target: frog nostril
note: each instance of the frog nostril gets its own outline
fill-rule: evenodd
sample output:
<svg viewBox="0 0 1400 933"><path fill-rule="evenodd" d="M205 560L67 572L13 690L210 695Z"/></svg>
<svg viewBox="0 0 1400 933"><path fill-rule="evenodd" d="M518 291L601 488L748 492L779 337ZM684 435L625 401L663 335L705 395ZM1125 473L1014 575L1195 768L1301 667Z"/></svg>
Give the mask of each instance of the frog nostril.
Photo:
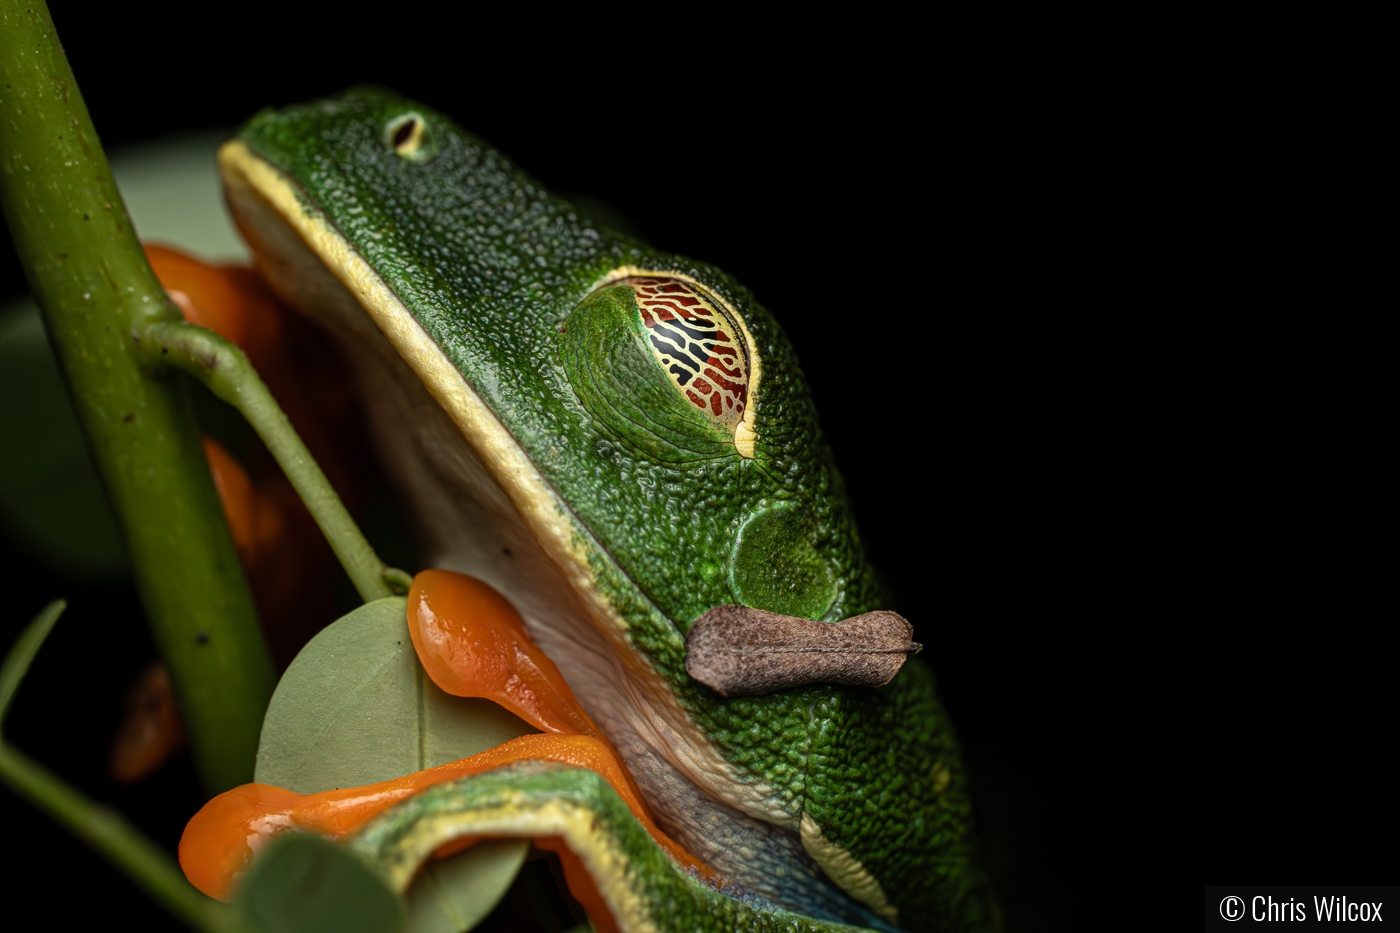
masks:
<svg viewBox="0 0 1400 933"><path fill-rule="evenodd" d="M398 155L407 158L421 158L424 154L425 123L422 117L414 112L395 118L386 128L386 137L389 144Z"/></svg>

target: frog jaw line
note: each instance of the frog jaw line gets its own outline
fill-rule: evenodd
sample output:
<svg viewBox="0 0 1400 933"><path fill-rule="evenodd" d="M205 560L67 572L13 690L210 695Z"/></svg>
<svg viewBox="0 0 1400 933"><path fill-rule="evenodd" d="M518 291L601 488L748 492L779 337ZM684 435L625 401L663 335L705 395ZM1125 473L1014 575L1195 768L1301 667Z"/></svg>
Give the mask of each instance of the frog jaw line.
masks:
<svg viewBox="0 0 1400 933"><path fill-rule="evenodd" d="M453 424L561 576L616 658L622 658L634 683L622 685L629 694L644 694L651 700L648 718L628 725L653 737L649 744L663 752L673 767L712 797L762 821L795 830L797 821L771 795L771 788L746 781L719 754L679 704L663 676L629 646L626 625L600 587L590 560L604 560L612 571L621 572L554 491L515 439L383 280L309 201L282 171L237 139L220 148L219 162L233 203L236 194L258 199L351 296ZM587 706L588 692L575 682L571 685Z"/></svg>
<svg viewBox="0 0 1400 933"><path fill-rule="evenodd" d="M754 459L757 434L755 427L759 398L762 369L761 360L756 343L743 318L732 304L693 276L672 270L644 268L630 265L624 265L609 271L596 282L590 291L595 291L632 277L662 277L678 279L699 288L710 298L717 302L742 333L749 362L748 402L741 421L735 427L733 437L735 449L746 459Z"/></svg>

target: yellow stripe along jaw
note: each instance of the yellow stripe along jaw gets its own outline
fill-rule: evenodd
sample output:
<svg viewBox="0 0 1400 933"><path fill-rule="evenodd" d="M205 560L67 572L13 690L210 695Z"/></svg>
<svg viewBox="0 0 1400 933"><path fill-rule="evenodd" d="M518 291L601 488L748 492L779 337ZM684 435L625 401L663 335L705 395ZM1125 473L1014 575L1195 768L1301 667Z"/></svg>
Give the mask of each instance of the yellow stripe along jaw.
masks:
<svg viewBox="0 0 1400 933"><path fill-rule="evenodd" d="M838 886L854 899L870 908L875 914L892 923L898 923L898 912L875 877L850 853L824 839L820 826L805 812L800 821L800 837L804 848Z"/></svg>

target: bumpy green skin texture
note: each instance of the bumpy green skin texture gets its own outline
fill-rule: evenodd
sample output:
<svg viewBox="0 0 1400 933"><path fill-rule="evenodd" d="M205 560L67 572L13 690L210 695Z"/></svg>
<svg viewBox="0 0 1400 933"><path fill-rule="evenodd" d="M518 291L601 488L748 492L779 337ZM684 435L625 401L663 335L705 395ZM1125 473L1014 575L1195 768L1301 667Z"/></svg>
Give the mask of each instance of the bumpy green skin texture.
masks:
<svg viewBox="0 0 1400 933"><path fill-rule="evenodd" d="M964 778L946 716L934 698L930 675L915 663L884 689L812 687L762 697L725 699L691 680L684 670L684 635L698 615L715 606L740 602L730 583L736 537L745 520L778 503L801 517L809 532L801 550L826 560L836 596L822 617L834 621L885 605L863 551L850 508L791 346L772 316L738 283L712 266L650 248L588 221L510 164L503 156L430 109L378 89L357 89L329 101L258 114L242 132L243 141L300 185L306 210L321 213L384 279L532 458L574 517L599 587L628 626L631 643L670 681L679 700L724 757L797 819L806 808L829 841L849 851L873 872L909 929L956 929L978 924L989 905L970 856L972 832ZM757 397L755 458L748 460L700 429L686 442L681 420L662 431L603 410L636 409L646 389L607 383L607 373L654 363L639 338L630 351L597 329L610 313L595 295L586 314L579 308L606 274L623 265L690 275L736 308L755 339L763 371ZM407 160L392 151L384 127L409 111L426 119L425 159ZM933 760L942 761L953 779L940 794L931 776Z"/></svg>
<svg viewBox="0 0 1400 933"><path fill-rule="evenodd" d="M796 617L814 619L823 617L837 594L831 567L811 544L809 531L799 511L780 503L754 515L742 526L730 567L731 587L740 603ZM783 560L773 560L773 554L783 554Z"/></svg>
<svg viewBox="0 0 1400 933"><path fill-rule="evenodd" d="M351 849L383 873L419 864L431 855L412 834L424 821L449 820L458 836L472 835L473 815L493 816L504 808L526 817L543 808L560 804L585 811L592 819L593 834L588 844L622 853L623 881L651 911L648 918L658 929L678 933L727 933L738 930L766 933L832 933L857 929L846 925L813 920L781 909L722 894L683 871L662 851L604 778L589 770L528 761L428 789L380 816L349 841Z"/></svg>
<svg viewBox="0 0 1400 933"><path fill-rule="evenodd" d="M873 703L859 691L825 690L814 696L810 729L806 813L822 827L825 836L855 854L877 879L910 878L919 882L889 893L899 908L902 925L917 929L981 929L995 925L984 876L969 865L971 812L966 777L954 737L948 729L930 729L930 724L944 721L929 668L912 658L882 694L887 702ZM827 827L841 827L839 835Z"/></svg>

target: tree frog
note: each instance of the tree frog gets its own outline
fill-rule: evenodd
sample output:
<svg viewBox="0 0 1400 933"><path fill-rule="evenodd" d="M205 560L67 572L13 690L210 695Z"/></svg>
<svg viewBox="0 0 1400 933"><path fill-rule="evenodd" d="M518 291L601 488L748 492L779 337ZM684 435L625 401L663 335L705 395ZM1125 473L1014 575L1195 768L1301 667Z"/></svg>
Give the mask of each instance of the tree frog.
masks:
<svg viewBox="0 0 1400 933"><path fill-rule="evenodd" d="M717 607L740 606L836 626L884 602L792 347L771 314L741 285L713 265L659 251L592 221L443 115L385 90L361 88L325 101L260 113L219 153L231 212L275 291L336 336L360 381L377 447L421 526L432 566L487 580L519 609L529 636L554 660L579 702L617 750L660 828L725 883L709 887L689 876L684 898L656 880L672 866L627 813L549 772L492 772L467 789L439 788L419 799L416 812L478 813L502 793L528 794L533 818L554 805L591 810L587 866L620 929L829 928L844 924L880 929L957 930L995 927L995 907L976 860L967 779L928 668L914 658L884 687L797 682L753 696L722 695L687 671L687 636L696 620ZM633 144L636 138L622 115L575 145ZM511 835L510 819L498 815L497 834Z"/></svg>

